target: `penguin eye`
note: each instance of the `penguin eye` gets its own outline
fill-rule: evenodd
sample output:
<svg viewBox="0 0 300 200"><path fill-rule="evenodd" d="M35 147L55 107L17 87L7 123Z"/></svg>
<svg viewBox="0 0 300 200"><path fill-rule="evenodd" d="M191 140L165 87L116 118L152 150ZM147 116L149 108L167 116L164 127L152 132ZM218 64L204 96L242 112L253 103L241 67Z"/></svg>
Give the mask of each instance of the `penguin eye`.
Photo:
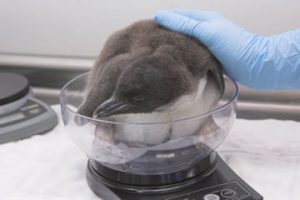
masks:
<svg viewBox="0 0 300 200"><path fill-rule="evenodd" d="M133 99L134 103L139 104L143 103L144 102L144 98L141 96L134 96Z"/></svg>

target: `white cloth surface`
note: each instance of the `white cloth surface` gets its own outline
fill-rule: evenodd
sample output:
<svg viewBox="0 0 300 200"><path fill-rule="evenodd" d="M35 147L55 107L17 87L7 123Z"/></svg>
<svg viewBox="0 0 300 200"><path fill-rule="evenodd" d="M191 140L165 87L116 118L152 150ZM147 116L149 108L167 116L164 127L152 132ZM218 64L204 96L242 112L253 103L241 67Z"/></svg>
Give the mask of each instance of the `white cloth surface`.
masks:
<svg viewBox="0 0 300 200"><path fill-rule="evenodd" d="M87 158L85 154L75 145L64 129L60 115L60 111L59 106L53 106L59 117L59 125L51 131L44 135L39 135L20 141L0 145L0 200L95 200L99 199L90 190L85 180L85 170ZM268 120L247 120L237 119L233 127L225 141L218 149L219 153L225 160L243 179L264 196L265 200L299 200L300 194L300 123L292 121Z"/></svg>

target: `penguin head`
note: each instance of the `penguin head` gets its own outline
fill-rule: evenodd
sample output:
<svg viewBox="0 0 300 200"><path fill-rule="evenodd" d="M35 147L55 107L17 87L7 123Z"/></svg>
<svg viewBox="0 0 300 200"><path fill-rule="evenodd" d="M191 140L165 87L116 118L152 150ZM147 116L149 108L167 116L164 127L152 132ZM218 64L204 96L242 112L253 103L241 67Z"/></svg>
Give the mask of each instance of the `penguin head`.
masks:
<svg viewBox="0 0 300 200"><path fill-rule="evenodd" d="M169 58L162 56L146 56L134 62L127 66L118 79L116 86L112 95L109 99L100 104L96 109L93 115L94 118L99 118L106 117L117 114L136 113L146 113L155 111L156 109L173 101L188 91L189 86L188 79L183 76L182 70L186 68L174 67L177 63Z"/></svg>

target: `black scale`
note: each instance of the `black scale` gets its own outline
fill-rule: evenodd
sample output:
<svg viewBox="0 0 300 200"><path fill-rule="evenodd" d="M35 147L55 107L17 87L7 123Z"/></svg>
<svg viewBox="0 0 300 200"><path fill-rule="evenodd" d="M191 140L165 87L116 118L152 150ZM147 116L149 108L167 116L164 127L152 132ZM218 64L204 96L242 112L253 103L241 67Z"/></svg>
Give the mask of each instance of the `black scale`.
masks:
<svg viewBox="0 0 300 200"><path fill-rule="evenodd" d="M98 196L105 200L197 200L263 200L263 197L259 194L244 181L234 172L230 168L216 152L203 145L201 148L193 146L186 147L181 149L172 150L173 154L169 162L160 162L159 159L165 155L170 155L170 151L150 151L138 159L122 165L105 165L91 159L89 161L87 167L86 175L89 186ZM158 159L157 163L153 162L146 166L145 169L151 169L152 164L156 170L159 164L163 163L167 163L166 165L172 166L176 162L181 163L185 153L194 153L195 161L186 162L186 167L182 169L164 173L163 171L149 172L136 169L141 169L140 163L144 160L153 160ZM208 155L201 159L201 154L209 152Z"/></svg>

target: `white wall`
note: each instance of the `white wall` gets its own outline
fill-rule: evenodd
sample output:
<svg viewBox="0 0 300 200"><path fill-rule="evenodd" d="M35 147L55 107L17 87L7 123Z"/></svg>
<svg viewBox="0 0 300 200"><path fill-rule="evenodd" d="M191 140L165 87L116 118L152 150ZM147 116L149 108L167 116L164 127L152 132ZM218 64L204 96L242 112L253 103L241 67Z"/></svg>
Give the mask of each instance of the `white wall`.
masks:
<svg viewBox="0 0 300 200"><path fill-rule="evenodd" d="M195 8L219 11L224 15L244 27L251 31L263 34L270 34L279 33L291 29L300 27L300 1L296 0L195 0L150 0L146 1L138 0L58 0L0 0L0 52L14 53L78 56L89 56L93 57L97 55L103 43L110 33L134 21L145 18L152 18L155 12L160 9L177 8Z"/></svg>

